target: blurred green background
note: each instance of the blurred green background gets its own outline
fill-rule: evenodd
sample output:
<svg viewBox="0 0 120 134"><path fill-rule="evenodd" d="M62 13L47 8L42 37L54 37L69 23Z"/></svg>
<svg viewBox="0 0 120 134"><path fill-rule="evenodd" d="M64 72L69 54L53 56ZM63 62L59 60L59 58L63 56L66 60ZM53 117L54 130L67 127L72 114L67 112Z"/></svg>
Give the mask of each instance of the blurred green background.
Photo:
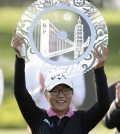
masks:
<svg viewBox="0 0 120 134"><path fill-rule="evenodd" d="M0 52L0 67L2 68L4 75L4 83L5 87L4 94L3 102L0 113L0 134L26 134L26 124L20 112L15 99L13 91L14 68L15 52L11 49L10 45L12 36L12 32L15 27L16 27L19 20L25 10L30 4L27 0L25 4L24 1L13 2L13 4L11 4L12 0L11 0L6 4L5 0L1 1L0 2ZM105 68L108 80L109 85L114 82L118 80L120 80L120 10L116 10L116 8L106 7L100 3L94 3L94 0L93 2L99 9L106 21L108 26L109 34L109 46L108 44L109 52L109 57ZM104 127L103 127L101 123L100 123L89 133L92 134L103 134L112 133L112 130L109 130ZM9 132L7 131L5 130L9 130Z"/></svg>

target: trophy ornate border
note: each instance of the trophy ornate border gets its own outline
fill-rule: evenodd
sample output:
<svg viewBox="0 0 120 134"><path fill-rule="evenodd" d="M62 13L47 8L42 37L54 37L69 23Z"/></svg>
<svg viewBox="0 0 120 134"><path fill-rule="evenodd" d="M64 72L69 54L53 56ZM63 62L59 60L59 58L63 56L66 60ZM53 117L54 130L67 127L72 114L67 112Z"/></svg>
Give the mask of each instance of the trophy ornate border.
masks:
<svg viewBox="0 0 120 134"><path fill-rule="evenodd" d="M90 70L94 67L96 59L95 58L91 52L91 50L94 48L98 48L99 50L99 46L102 44L106 46L108 45L108 29L105 21L98 9L96 7L86 0L37 0L28 7L23 14L20 19L17 26L17 32L22 35L25 39L26 57L26 61L31 61L37 60L41 62L42 66L43 66L49 70L53 70L56 68L60 68L66 70L66 72L70 73L71 74L79 72L84 73ZM52 10L56 10L58 9L68 9L73 11L77 13L80 11L80 15L84 15L83 16L85 20L87 17L87 21L90 26L90 28L94 34L92 36L91 40L92 40L89 48L83 55L69 63L64 64L62 63L57 63L53 61L52 62L48 59L43 57L44 56L39 57L35 48L34 47L33 43L32 34L35 23L39 17L46 13Z"/></svg>

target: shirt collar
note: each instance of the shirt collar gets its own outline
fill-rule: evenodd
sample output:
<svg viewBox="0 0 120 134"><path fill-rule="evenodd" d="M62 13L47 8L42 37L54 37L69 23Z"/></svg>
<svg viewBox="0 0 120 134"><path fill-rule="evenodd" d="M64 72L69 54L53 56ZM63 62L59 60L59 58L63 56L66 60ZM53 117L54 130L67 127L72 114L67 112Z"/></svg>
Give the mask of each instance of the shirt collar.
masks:
<svg viewBox="0 0 120 134"><path fill-rule="evenodd" d="M65 116L69 117L69 118L74 114L74 110L73 112L72 108L69 107L69 109L67 113L61 117L60 117L53 111L51 107L50 106L47 110L47 113L49 117L56 116L59 118L61 118Z"/></svg>

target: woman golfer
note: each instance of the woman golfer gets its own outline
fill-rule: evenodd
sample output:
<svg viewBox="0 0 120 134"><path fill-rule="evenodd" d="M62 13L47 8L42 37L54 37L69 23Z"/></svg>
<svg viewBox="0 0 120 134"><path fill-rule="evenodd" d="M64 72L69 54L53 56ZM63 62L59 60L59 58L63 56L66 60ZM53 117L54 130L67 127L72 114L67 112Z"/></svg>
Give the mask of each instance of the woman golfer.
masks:
<svg viewBox="0 0 120 134"><path fill-rule="evenodd" d="M23 116L30 128L32 132L32 134L87 134L99 123L106 113L109 108L109 102L108 89L106 76L104 70L104 66L106 59L107 61L108 53L108 49L105 47L101 45L102 54L101 52L100 52L96 49L94 49L93 53L97 60L94 71L95 77L96 86L97 94L98 101L89 109L87 110L81 110L73 111L70 106L71 101L74 93L74 90L72 86L73 84L70 78L65 74L63 74L59 72L52 74L48 75L48 76L45 81L45 85L44 93L46 98L50 105L48 109L46 110L37 107L35 103L32 98L28 92L26 88L25 78L25 74L24 70L25 66L25 62L19 50L20 50L24 41L24 38L16 34L16 31L14 31L13 36L12 43L12 47L16 52L15 72L14 83L14 90L15 96L21 112ZM86 89L89 90L91 89Z"/></svg>

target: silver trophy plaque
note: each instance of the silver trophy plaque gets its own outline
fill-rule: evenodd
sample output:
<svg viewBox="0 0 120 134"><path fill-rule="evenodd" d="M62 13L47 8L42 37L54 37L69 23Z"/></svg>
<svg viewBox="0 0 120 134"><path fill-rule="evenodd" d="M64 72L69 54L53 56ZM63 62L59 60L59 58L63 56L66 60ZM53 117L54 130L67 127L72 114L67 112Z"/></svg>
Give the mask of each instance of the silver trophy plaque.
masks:
<svg viewBox="0 0 120 134"><path fill-rule="evenodd" d="M108 44L108 31L107 26L102 16L96 7L86 0L37 0L26 9L19 22L17 27L17 31L23 36L25 37L26 41L25 45L26 51L26 61L37 61L41 63L41 66L49 72L55 69L63 70L70 74L77 74L77 72L84 73L88 71L94 67L96 59L91 52L96 46L99 49L100 44L107 46Z"/></svg>

